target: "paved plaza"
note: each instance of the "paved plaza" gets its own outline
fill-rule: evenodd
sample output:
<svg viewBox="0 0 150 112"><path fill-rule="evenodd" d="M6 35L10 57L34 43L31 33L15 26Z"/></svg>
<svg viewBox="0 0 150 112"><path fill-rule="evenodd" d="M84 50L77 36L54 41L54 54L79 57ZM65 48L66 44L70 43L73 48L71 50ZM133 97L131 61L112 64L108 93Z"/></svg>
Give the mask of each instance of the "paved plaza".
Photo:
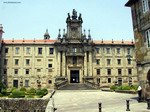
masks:
<svg viewBox="0 0 150 112"><path fill-rule="evenodd" d="M102 112L126 112L126 100L128 99L132 100L130 102L130 107L131 111L129 112L150 112L150 110L147 110L147 104L145 103L138 103L137 100L137 95L135 94L129 94L110 92L105 92L98 90L61 90L57 90L53 96L54 100L55 107L57 108L56 112L99 112L98 107L98 103L101 102L102 102Z"/></svg>

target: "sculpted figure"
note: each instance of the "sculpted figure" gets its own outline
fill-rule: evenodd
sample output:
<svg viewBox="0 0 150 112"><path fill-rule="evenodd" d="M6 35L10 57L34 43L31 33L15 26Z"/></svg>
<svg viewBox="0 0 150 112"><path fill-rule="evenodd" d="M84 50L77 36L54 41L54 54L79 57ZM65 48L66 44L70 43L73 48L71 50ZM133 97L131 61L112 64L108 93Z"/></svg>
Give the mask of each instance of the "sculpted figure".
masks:
<svg viewBox="0 0 150 112"><path fill-rule="evenodd" d="M72 14L74 15L72 16L77 16L77 12L74 8Z"/></svg>

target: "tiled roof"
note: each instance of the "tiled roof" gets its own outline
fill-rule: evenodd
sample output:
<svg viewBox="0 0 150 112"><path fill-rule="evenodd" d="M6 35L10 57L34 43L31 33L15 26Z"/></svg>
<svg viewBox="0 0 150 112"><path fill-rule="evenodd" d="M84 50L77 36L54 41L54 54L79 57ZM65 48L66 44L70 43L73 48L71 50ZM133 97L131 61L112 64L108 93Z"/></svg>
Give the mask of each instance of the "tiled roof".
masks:
<svg viewBox="0 0 150 112"><path fill-rule="evenodd" d="M35 43L39 44L48 43L53 43L57 41L55 40L3 40L3 43L8 44L34 44L32 43L37 44Z"/></svg>
<svg viewBox="0 0 150 112"><path fill-rule="evenodd" d="M134 42L132 41L122 41L124 40L120 41L116 41L110 40L112 41L108 40L94 40L93 42L96 44L109 44L113 45L117 44L122 45L134 45Z"/></svg>
<svg viewBox="0 0 150 112"><path fill-rule="evenodd" d="M56 42L58 40L3 40L3 43L6 44L52 44ZM94 43L98 45L98 44L101 45L107 44L114 45L116 44L121 45L134 45L134 42L132 41L122 41L124 40L120 41L116 41L110 40L112 41L108 40L93 40Z"/></svg>

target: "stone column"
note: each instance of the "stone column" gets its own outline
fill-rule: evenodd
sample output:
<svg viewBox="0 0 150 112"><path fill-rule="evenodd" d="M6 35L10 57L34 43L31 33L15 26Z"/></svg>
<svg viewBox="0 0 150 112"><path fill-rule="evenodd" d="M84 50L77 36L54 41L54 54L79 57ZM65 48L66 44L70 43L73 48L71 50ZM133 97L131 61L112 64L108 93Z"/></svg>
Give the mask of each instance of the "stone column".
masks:
<svg viewBox="0 0 150 112"><path fill-rule="evenodd" d="M89 52L89 76L92 76L92 54L93 53Z"/></svg>
<svg viewBox="0 0 150 112"><path fill-rule="evenodd" d="M87 76L87 52L85 52L84 55L84 76Z"/></svg>
<svg viewBox="0 0 150 112"><path fill-rule="evenodd" d="M63 52L62 55L62 75L65 76L66 76L66 61L65 52Z"/></svg>
<svg viewBox="0 0 150 112"><path fill-rule="evenodd" d="M59 75L61 75L60 72L60 62L61 64L60 59L60 51L58 51L57 60L57 67L58 65L57 70L57 75L61 76Z"/></svg>

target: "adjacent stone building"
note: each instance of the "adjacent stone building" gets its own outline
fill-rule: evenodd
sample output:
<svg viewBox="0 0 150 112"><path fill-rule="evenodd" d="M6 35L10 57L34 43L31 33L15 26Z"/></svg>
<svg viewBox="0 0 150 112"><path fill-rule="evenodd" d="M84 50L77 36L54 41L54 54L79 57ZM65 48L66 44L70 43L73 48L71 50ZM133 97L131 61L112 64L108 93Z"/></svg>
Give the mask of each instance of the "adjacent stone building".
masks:
<svg viewBox="0 0 150 112"><path fill-rule="evenodd" d="M1 68L0 66L1 73L1 77L4 83L9 87L42 87L51 88L58 87L67 83L87 83L98 87L109 86L117 84L121 85L124 84L129 85L138 83L137 82L136 63L132 61L127 59L126 55L130 55L132 59L135 59L134 45L134 41L123 41L125 40L118 41L110 40L112 41L97 40L93 40L91 37L90 30L88 30L88 34L86 34L86 31L82 29L82 25L83 21L80 13L78 17L76 10L74 9L71 16L70 16L69 12L66 21L67 25L66 32L64 28L62 35L60 28L59 31L58 36L56 40L51 40L47 29L43 40L24 40L26 39L20 40L2 40L2 49L0 57L1 59Z"/></svg>
<svg viewBox="0 0 150 112"><path fill-rule="evenodd" d="M129 0L124 6L131 7L132 17L133 22L133 26L135 42L136 59L137 63L137 70L138 78L139 82L143 89L142 95L144 99L148 97L150 97L150 86L149 88L150 82L150 0Z"/></svg>

